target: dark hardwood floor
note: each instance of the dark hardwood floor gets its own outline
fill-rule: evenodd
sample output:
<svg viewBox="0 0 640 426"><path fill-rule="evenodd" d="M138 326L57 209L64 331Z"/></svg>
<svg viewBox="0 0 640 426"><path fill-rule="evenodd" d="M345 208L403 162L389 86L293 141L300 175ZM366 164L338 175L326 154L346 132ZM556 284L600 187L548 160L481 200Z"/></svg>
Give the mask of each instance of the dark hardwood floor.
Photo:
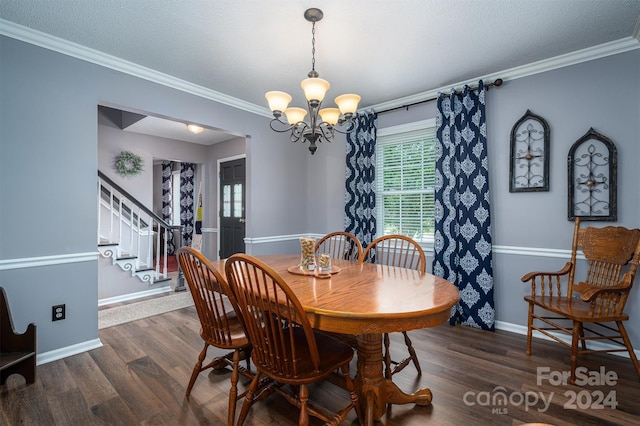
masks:
<svg viewBox="0 0 640 426"><path fill-rule="evenodd" d="M617 374L616 384L574 386L554 384L547 380L537 383L537 367L548 368L553 379L556 372L566 371L570 352L556 343L535 340L531 358L524 354L525 340L523 336L500 331L493 333L462 327L444 325L433 329L417 330L410 333L421 360L423 375L418 378L412 365L394 377L394 381L406 392L428 385L433 393L433 404L427 408L413 405L395 406L381 420L380 425L517 425L529 422L542 422L558 425L623 425L640 424L640 382L629 359L608 355L592 355L581 359L581 364L595 375L603 365L608 375ZM191 370L202 345L198 335L199 325L193 306L179 310L101 330L102 348L38 366L36 384L26 386L21 376L13 375L0 390L0 425L223 425L226 421L229 372L203 372L195 383L189 402L183 397ZM296 425L298 411L275 394L253 406L245 425ZM311 397L329 406L339 398L347 398L347 393L328 383L312 388ZM393 334L393 348L403 352L404 344ZM345 424L357 424L353 411ZM210 349L210 354L221 354L217 349ZM241 377L241 387L249 383ZM311 425L319 424L316 418Z"/></svg>

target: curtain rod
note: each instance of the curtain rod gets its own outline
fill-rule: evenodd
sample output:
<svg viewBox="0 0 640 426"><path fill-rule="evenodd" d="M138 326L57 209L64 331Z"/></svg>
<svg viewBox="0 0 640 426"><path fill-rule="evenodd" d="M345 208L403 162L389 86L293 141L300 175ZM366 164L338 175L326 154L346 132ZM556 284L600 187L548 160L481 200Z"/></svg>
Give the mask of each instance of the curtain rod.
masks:
<svg viewBox="0 0 640 426"><path fill-rule="evenodd" d="M406 108L408 111L409 107L410 107L424 103L430 102L438 99L438 96L409 104L396 107L376 112L377 114L381 114L396 110ZM488 89L488 88L493 86L496 87L500 87L503 83L503 79L499 78L490 83L483 86ZM470 89L473 91L477 90L477 86ZM462 91L456 91L457 94L462 93ZM444 94L444 96L449 96L449 94Z"/></svg>

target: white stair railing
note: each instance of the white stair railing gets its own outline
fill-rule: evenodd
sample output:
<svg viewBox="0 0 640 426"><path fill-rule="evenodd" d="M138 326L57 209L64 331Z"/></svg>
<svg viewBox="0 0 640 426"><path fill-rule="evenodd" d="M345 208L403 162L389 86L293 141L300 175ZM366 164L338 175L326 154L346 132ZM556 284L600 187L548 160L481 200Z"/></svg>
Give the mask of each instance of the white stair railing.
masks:
<svg viewBox="0 0 640 426"><path fill-rule="evenodd" d="M112 258L114 264L118 264L122 269L130 271L132 275L137 276L143 281L151 283L161 280L168 279L168 266L167 259L169 238L172 234L176 236L175 247L181 247L181 226L174 226L169 224L146 207L98 170L98 245L102 254ZM176 291L185 290L182 272L179 268Z"/></svg>

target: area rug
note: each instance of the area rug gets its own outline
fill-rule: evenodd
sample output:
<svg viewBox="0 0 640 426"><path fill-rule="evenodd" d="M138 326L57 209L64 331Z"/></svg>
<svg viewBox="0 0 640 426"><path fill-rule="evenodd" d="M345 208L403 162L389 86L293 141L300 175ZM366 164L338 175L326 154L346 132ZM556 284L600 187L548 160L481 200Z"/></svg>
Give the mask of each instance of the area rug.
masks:
<svg viewBox="0 0 640 426"><path fill-rule="evenodd" d="M193 305L193 300L189 292L185 291L156 298L98 311L98 315L99 329L102 329L148 317L191 306Z"/></svg>

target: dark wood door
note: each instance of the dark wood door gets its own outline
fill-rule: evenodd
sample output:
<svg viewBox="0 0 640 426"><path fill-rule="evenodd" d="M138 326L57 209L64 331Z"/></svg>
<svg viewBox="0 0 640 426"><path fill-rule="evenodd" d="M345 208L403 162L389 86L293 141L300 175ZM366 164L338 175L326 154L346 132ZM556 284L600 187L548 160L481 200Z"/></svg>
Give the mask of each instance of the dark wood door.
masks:
<svg viewBox="0 0 640 426"><path fill-rule="evenodd" d="M219 202L220 210L220 248L219 252L220 258L224 259L235 253L245 253L244 241L246 220L245 222L245 214L246 189L245 180L245 159L243 158L221 163L220 168L220 198Z"/></svg>

